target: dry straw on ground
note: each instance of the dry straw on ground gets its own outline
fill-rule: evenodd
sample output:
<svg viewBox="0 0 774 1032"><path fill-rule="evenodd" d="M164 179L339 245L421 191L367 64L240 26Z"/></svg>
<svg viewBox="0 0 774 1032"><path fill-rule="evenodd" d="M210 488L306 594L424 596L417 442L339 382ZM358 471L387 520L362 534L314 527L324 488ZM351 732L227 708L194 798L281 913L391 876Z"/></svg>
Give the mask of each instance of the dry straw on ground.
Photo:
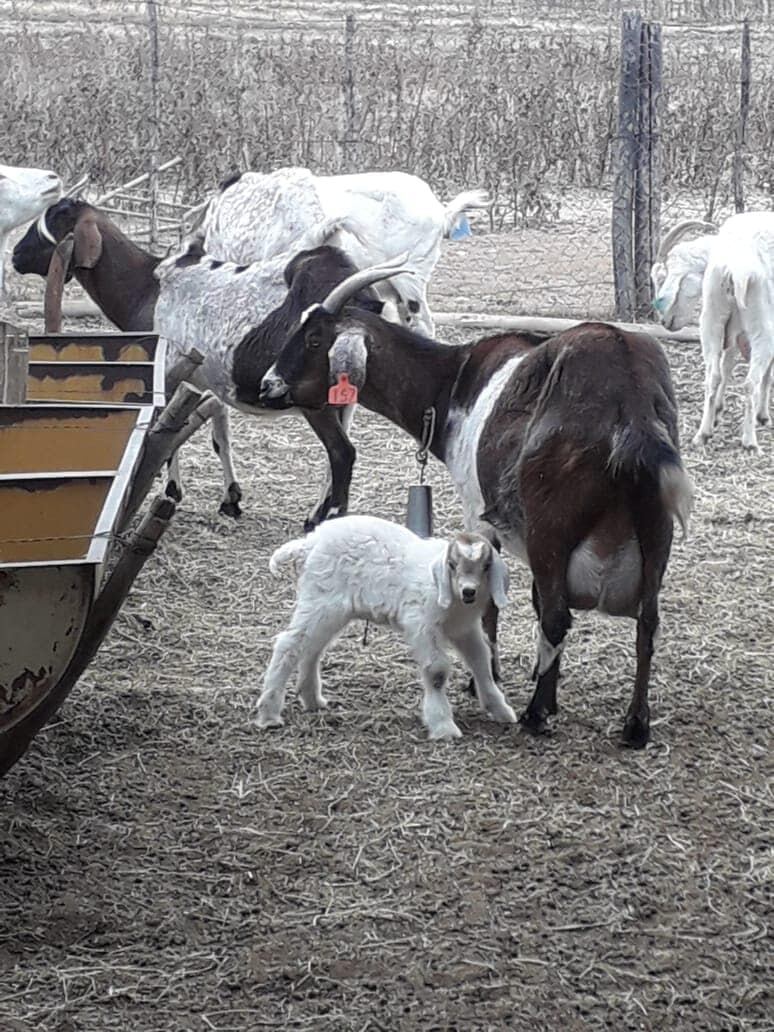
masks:
<svg viewBox="0 0 774 1032"><path fill-rule="evenodd" d="M643 753L621 751L616 744L634 675L633 624L584 615L569 635L557 717L548 736L538 739L481 720L457 678L451 694L464 739L453 745L430 745L418 719L419 690L403 644L388 631L350 627L324 664L330 712L306 716L291 697L283 731L257 733L250 717L272 639L290 613L291 586L267 575L268 554L299 528L323 470L322 451L302 424L235 418L235 458L245 491L245 516L236 524L217 516L218 468L203 434L188 448L183 462L187 494L159 552L145 568L101 653L56 719L0 786L0 1029L17 1032L244 1032L262 1028L301 1030L685 1030L760 1032L773 1029L771 919L773 816L771 741L773 434L763 431L761 457L744 456L738 445L740 398L736 383L717 439L704 453L685 446L685 460L699 491L690 538L676 543L663 594L663 626L652 683L653 741ZM354 432L359 450L352 509L402 519L406 486L414 475L412 444L386 423L361 411ZM517 709L528 699L533 626L526 574L512 562L513 600L503 626L506 689ZM701 369L697 347L669 346L686 442L699 417ZM443 469L432 465L439 531L459 526L459 510ZM484 283L483 267L466 273Z"/></svg>

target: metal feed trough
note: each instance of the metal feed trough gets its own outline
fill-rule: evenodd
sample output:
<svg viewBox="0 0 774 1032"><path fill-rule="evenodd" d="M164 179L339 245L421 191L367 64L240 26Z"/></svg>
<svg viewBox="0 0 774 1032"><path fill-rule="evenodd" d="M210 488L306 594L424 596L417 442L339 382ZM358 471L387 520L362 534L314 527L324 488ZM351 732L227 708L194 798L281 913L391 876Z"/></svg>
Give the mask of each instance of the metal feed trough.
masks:
<svg viewBox="0 0 774 1032"><path fill-rule="evenodd" d="M59 707L99 647L137 575L170 520L175 507L170 498L158 497L133 533L124 533L165 460L208 418L216 402L183 382L167 406L164 393L165 348L153 334L55 334L28 337L0 322L0 775L23 754L35 733ZM191 370L202 357L195 353L184 362Z"/></svg>

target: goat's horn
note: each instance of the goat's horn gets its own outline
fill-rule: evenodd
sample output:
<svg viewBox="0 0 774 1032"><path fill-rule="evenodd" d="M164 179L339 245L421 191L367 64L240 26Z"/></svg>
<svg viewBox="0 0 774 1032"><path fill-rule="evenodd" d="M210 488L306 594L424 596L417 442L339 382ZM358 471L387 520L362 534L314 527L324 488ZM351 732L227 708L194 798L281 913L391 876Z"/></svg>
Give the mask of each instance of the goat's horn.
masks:
<svg viewBox="0 0 774 1032"><path fill-rule="evenodd" d="M669 252L682 237L690 231L697 230L707 233L716 233L718 227L712 223L696 220L688 220L678 224L671 229L662 240L659 246L658 253L656 257L656 261L664 262Z"/></svg>
<svg viewBox="0 0 774 1032"><path fill-rule="evenodd" d="M47 227L45 219L46 215L46 211L44 210L37 221L37 229L39 236L52 244L56 246L58 242Z"/></svg>
<svg viewBox="0 0 774 1032"><path fill-rule="evenodd" d="M330 314L335 315L339 313L346 302L360 290L377 282L399 274L414 274L413 270L403 265L409 254L406 252L380 265L370 267L352 274L333 289L321 304L322 308Z"/></svg>
<svg viewBox="0 0 774 1032"><path fill-rule="evenodd" d="M64 197L75 197L85 185L89 182L90 176L87 171L79 180L66 190L63 194Z"/></svg>

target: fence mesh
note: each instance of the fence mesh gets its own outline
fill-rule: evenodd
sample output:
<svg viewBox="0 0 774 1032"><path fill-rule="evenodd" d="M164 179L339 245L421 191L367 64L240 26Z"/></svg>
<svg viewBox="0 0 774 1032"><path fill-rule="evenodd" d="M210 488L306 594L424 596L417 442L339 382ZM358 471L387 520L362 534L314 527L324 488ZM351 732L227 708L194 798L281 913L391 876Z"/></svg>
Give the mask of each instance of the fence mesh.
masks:
<svg viewBox="0 0 774 1032"><path fill-rule="evenodd" d="M165 181L167 201L193 205L222 178L246 166L263 170L297 163L325 173L400 168L423 176L443 198L471 186L486 186L496 200L490 218L478 218L474 230L507 238L482 244L485 264L495 261L493 303L537 314L610 315L613 303L610 212L619 68L621 15L631 4L494 0L416 4L370 0L320 5L314 0L254 4L246 0L152 0L158 19L159 159L181 156L174 174ZM0 0L0 35L13 70L0 99L0 154L6 163L54 167L70 180L88 170L94 196L146 170L153 142L151 45L147 1ZM774 168L774 15L771 0L652 0L638 5L643 16L663 23L663 87L660 126L663 168L662 229L683 216L722 218L733 210L732 172L739 120L741 16L750 18L752 61L750 106L743 146L745 206L770 208Z"/></svg>

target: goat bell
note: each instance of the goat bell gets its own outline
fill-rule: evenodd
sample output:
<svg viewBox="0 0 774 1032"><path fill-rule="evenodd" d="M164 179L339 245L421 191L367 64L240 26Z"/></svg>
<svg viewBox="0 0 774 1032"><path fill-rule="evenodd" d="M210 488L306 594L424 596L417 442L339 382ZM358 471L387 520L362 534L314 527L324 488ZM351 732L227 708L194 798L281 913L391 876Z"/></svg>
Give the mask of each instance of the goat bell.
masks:
<svg viewBox="0 0 774 1032"><path fill-rule="evenodd" d="M432 525L433 521L432 506L432 491L430 486L426 484L409 486L406 524L407 528L422 538L428 538L432 536Z"/></svg>

